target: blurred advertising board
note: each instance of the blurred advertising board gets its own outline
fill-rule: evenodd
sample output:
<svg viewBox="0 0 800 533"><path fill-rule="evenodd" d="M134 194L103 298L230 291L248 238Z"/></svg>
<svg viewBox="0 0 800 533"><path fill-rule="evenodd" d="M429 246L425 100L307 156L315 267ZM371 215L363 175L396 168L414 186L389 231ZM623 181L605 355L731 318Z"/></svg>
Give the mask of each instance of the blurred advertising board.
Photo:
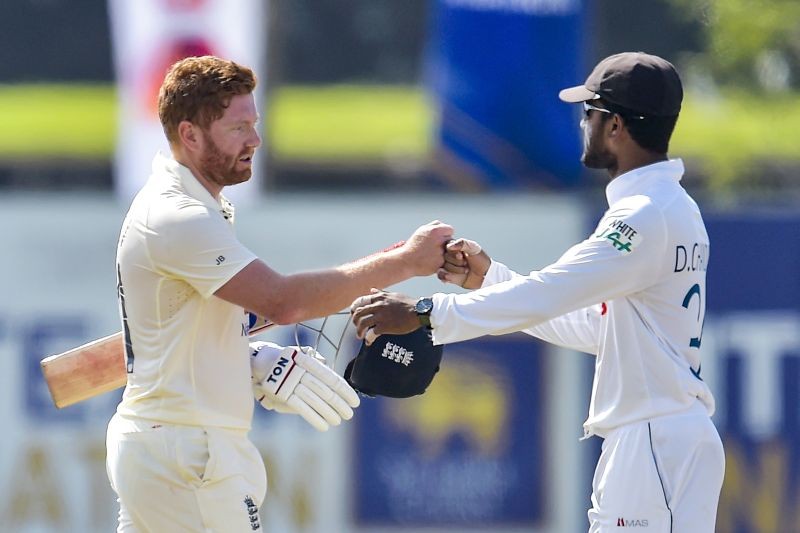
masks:
<svg viewBox="0 0 800 533"><path fill-rule="evenodd" d="M717 398L718 409L715 419L726 448L726 475L719 506L717 531L734 533L779 533L800 531L800 377L800 226L800 214L788 212L754 212L705 216L711 244L708 290L708 309L703 341L703 349L715 355L708 378Z"/></svg>
<svg viewBox="0 0 800 533"><path fill-rule="evenodd" d="M539 345L523 334L473 340L446 346L440 371L424 395L402 400L377 398L363 401L355 427L356 482L355 523L365 528L397 525L421 527L448 527L458 531L466 527L513 525L532 526L544 519L544 485L546 478L541 458L545 456L546 404L543 400L543 359Z"/></svg>
<svg viewBox="0 0 800 533"><path fill-rule="evenodd" d="M444 365L428 395L412 400L387 403L365 399L352 422L319 434L298 418L257 409L251 437L264 458L269 478L269 492L260 512L264 529L281 533L376 532L381 528L361 524L356 511L377 500L365 487L386 482L387 450L403 451L455 491L449 495L436 493L437 481L429 475L421 486L403 456L391 456L415 488L443 509L440 519L403 501L393 510L408 513L407 523L389 525L394 533L464 531L464 512L474 518L473 532L551 533L575 530L574 523L582 524L581 465L578 437L585 405L579 395L550 403L552 383L576 384L572 364L578 357L548 358L531 338L511 336L485 339L446 348ZM119 330L114 263L117 236L126 208L109 196L40 194L0 197L0 225L12 229L0 237L9 260L0 264L0 416L5 425L0 445L0 531L27 533L87 533L114 531L118 507L105 472L105 429L119 399L121 390L60 410L54 409L39 370L40 358ZM331 266L368 254L408 236L417 226L438 217L455 225L459 235L471 236L519 270L549 261L573 241L582 222L581 205L568 199L546 195L493 198L458 198L377 196L337 197L306 195L275 196L237 211L237 230L243 242L278 271L286 273ZM399 285L396 289L418 296L448 289L434 278L421 278ZM532 247L519 246L518 233L506 229L544 227L550 228ZM293 327L276 328L263 338L285 344L296 342ZM340 373L357 346L351 337L337 367ZM361 435L372 428L380 439L373 450ZM409 485L399 478L392 489L410 496ZM425 412L407 409L415 404L444 419L428 419ZM314 332L300 334L300 343L314 343ZM374 519L387 524L385 510ZM331 350L321 345L320 351L330 358ZM469 509L456 499L467 498ZM360 230L370 220L369 232Z"/></svg>
<svg viewBox="0 0 800 533"><path fill-rule="evenodd" d="M455 190L501 190L535 188L563 189L579 184L582 178L578 118L574 107L560 101L557 94L561 89L582 83L587 74L582 66L584 0L437 0L431 3L430 29L426 60L425 81L432 94L437 114L434 169L437 178Z"/></svg>

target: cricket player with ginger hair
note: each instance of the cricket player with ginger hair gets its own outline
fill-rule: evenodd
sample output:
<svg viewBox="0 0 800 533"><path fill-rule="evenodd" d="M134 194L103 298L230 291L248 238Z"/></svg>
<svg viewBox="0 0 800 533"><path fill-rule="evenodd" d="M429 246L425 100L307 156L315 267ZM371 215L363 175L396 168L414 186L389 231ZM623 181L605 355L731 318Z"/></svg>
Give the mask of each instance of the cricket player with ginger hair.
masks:
<svg viewBox="0 0 800 533"><path fill-rule="evenodd" d="M585 437L596 435L604 439L593 482L592 506L588 513L590 533L619 531L620 526L662 533L713 533L724 472L724 454L720 437L710 418L715 408L714 397L701 376L700 349L705 308L709 240L698 206L679 184L684 170L682 160L667 158L668 144L679 114L683 94L681 81L674 67L661 57L630 51L601 60L583 85L562 90L561 100L582 105L583 162L588 168L605 169L612 179L605 190L609 206L594 232L551 265L523 276L491 258L473 241L461 239L449 244L442 279L473 290L465 294L439 294L417 300L404 295L377 291L353 301L352 308L359 335L369 340L384 333L406 333L422 326L431 327L434 344L445 344L486 335L522 331L552 343L596 355L595 373L588 418L584 424Z"/></svg>
<svg viewBox="0 0 800 533"><path fill-rule="evenodd" d="M419 227L400 247L334 268L287 275L276 272L238 241L233 230L234 207L222 194L223 188L250 179L254 153L262 142L256 128L258 117L253 94L257 79L249 68L212 56L185 58L170 67L160 90L157 108L172 154L156 154L151 176L132 203L121 230L117 253L118 292L129 381L107 431L107 472L120 504L118 531L123 532L241 532L261 529L258 510L266 494L266 473L261 456L248 438L255 398L266 408L299 415L320 431L351 417L359 402L357 394L310 349L261 343L248 344L249 311L281 325L336 313L373 287L384 287L418 275L431 275L443 266L444 245L452 236L452 227L437 221Z"/></svg>

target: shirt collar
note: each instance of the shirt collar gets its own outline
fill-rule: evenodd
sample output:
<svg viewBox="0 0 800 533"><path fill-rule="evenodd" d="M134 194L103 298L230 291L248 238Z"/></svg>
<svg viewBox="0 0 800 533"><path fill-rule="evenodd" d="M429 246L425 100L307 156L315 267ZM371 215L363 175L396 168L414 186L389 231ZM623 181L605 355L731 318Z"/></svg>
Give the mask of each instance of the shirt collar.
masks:
<svg viewBox="0 0 800 533"><path fill-rule="evenodd" d="M233 223L235 210L233 204L222 194L219 195L219 200L215 199L209 192L197 179L188 168L178 162L171 156L166 155L159 151L154 158L152 166L155 175L165 173L172 177L175 181L181 185L188 195L198 200L211 209L219 212L228 222Z"/></svg>
<svg viewBox="0 0 800 533"><path fill-rule="evenodd" d="M624 198L643 192L656 181L668 180L677 183L681 180L684 172L684 166L681 159L677 158L636 168L618 176L609 183L606 188L606 195L609 206Z"/></svg>

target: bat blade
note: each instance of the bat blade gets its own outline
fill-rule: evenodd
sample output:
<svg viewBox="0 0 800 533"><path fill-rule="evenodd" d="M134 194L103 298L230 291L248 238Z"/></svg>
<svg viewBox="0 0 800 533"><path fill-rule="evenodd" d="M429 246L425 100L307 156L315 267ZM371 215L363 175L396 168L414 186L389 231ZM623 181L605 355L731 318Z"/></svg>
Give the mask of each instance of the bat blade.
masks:
<svg viewBox="0 0 800 533"><path fill-rule="evenodd" d="M127 383L122 332L118 332L61 353L47 357L41 361L41 368L52 398L57 408L62 408L123 386Z"/></svg>
<svg viewBox="0 0 800 533"><path fill-rule="evenodd" d="M40 361L40 365L49 390L56 407L63 408L96 396L126 386L127 380L122 331L99 339L58 354L49 356ZM255 315L247 335L254 336L265 331L275 324L270 321Z"/></svg>

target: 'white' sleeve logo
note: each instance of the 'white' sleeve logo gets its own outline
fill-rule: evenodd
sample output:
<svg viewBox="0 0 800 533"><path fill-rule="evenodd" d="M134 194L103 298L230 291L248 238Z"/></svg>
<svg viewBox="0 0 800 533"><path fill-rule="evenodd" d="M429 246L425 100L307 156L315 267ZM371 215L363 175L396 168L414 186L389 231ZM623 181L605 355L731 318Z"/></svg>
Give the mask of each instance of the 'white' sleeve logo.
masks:
<svg viewBox="0 0 800 533"><path fill-rule="evenodd" d="M621 253L630 253L639 245L643 239L642 235L638 231L621 219L609 219L605 224L601 223L593 238L605 241L612 245L615 249Z"/></svg>

